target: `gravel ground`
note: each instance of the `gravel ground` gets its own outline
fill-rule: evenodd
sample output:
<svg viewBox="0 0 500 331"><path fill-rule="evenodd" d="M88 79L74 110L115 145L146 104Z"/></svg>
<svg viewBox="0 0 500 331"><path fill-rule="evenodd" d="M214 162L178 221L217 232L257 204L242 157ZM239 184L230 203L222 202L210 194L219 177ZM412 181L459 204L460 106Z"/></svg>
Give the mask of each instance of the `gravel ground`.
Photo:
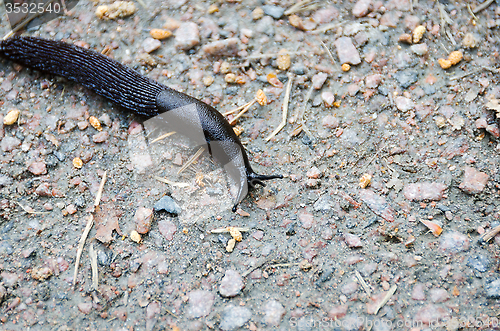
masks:
<svg viewBox="0 0 500 331"><path fill-rule="evenodd" d="M104 52L148 77L208 102L223 113L253 100L260 88L268 101L254 104L235 123L257 173L284 173L285 177L251 191L236 213L230 212L231 199L224 178L205 155L180 176L176 172L194 153L187 140L175 134L152 146L144 119L126 112L79 85L2 60L0 68L0 330L268 330L497 330L500 292L499 258L500 223L498 155L500 130L494 113L500 110L500 88L498 82L500 3L493 1L320 1L307 8L292 8L293 2L218 1L214 3L154 0L99 8L105 1L81 1L68 15L29 29L24 34L62 40ZM76 286L72 286L78 246L90 218L93 222L79 264ZM286 127L266 142L281 120L284 103L289 105ZM151 174L189 185L182 187L159 182ZM99 207L93 208L102 178L106 176ZM2 6L0 28L3 36L9 30ZM92 277L96 265L98 278Z"/></svg>

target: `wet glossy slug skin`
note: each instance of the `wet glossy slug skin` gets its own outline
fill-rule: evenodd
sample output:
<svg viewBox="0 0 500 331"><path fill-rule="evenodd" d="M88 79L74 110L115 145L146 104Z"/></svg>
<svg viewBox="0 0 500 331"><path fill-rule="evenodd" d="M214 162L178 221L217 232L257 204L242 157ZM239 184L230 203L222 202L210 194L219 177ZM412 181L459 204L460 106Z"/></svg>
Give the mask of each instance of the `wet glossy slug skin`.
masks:
<svg viewBox="0 0 500 331"><path fill-rule="evenodd" d="M176 109L191 109L197 116L196 121L187 113L183 114L181 110L175 115L178 120L176 126L188 130L181 133L189 136L193 125L200 122L205 140L212 155L228 172L238 185L238 193L233 211L236 206L246 195L248 185L252 186L256 183L262 184L262 180L277 178L282 178L282 175L259 175L252 170L245 150L232 128L222 115L212 107L195 98L174 90L139 74L133 70L99 53L84 48L58 41L32 37L13 37L0 42L0 56L20 64L42 71L64 77L83 85L98 94L109 99L127 110L144 116L151 117Z"/></svg>

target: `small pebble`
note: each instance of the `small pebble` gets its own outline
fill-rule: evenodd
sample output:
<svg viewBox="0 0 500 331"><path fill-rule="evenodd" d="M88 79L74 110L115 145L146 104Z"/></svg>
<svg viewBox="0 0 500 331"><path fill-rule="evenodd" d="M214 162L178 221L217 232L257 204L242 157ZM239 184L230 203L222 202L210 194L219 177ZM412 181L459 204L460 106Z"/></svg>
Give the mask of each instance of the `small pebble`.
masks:
<svg viewBox="0 0 500 331"><path fill-rule="evenodd" d="M130 235L130 239L135 242L138 243L142 242L141 241L141 236L137 231L133 230L134 231L131 231Z"/></svg>
<svg viewBox="0 0 500 331"><path fill-rule="evenodd" d="M134 217L136 225L136 229L138 233L143 234L144 234L148 233L151 227L152 222L153 218L153 210L148 208L143 207L139 207L135 213Z"/></svg>
<svg viewBox="0 0 500 331"><path fill-rule="evenodd" d="M489 179L488 174L478 171L474 168L467 166L464 169L464 177L462 182L459 186L460 189L466 193L471 194L475 194L479 193L483 191Z"/></svg>
<svg viewBox="0 0 500 331"><path fill-rule="evenodd" d="M278 326L286 312L285 309L281 303L273 299L274 300L269 300L265 305L263 311L265 315L264 316L264 320L263 320L266 325L273 326Z"/></svg>
<svg viewBox="0 0 500 331"><path fill-rule="evenodd" d="M212 308L215 298L214 294L212 292L204 290L196 290L188 293L187 295L188 299L187 314L190 318L199 318L208 315L212 310Z"/></svg>
<svg viewBox="0 0 500 331"><path fill-rule="evenodd" d="M280 19L283 15L285 10L283 7L272 5L266 5L262 6L263 11L265 14L270 16L274 18L275 19Z"/></svg>
<svg viewBox="0 0 500 331"><path fill-rule="evenodd" d="M89 122L93 128L94 127L96 130L101 131L102 131L101 123L100 122L96 117L92 116L89 117Z"/></svg>
<svg viewBox="0 0 500 331"><path fill-rule="evenodd" d="M183 22L175 32L175 41L174 43L176 48L182 50L188 50L194 47L200 43L200 35L198 25L193 22Z"/></svg>
<svg viewBox="0 0 500 331"><path fill-rule="evenodd" d="M372 7L372 0L358 0L355 4L352 10L352 12L353 16L358 18L366 16L370 11Z"/></svg>
<svg viewBox="0 0 500 331"><path fill-rule="evenodd" d="M358 248L363 247L363 245L359 236L353 234L347 233L344 236L344 240L347 245L351 248Z"/></svg>
<svg viewBox="0 0 500 331"><path fill-rule="evenodd" d="M341 63L346 64L356 65L362 62L358 51L352 42L352 39L348 37L342 37L335 40L334 44L336 48L338 57Z"/></svg>
<svg viewBox="0 0 500 331"><path fill-rule="evenodd" d="M404 188L403 193L406 199L414 201L419 201L432 200L437 201L442 199L445 191L447 188L446 184L435 182L421 182L417 183L407 184Z"/></svg>
<svg viewBox="0 0 500 331"><path fill-rule="evenodd" d="M94 143L102 143L108 140L109 136L109 134L107 131L103 131L98 133L94 135L93 135L92 139Z"/></svg>
<svg viewBox="0 0 500 331"><path fill-rule="evenodd" d="M335 116L331 115L326 115L328 116L323 117L322 121L322 125L327 128L330 129L335 129L339 126L340 122L339 121Z"/></svg>
<svg viewBox="0 0 500 331"><path fill-rule="evenodd" d="M150 36L155 39L160 40L162 40L168 38L172 36L172 32L170 30L162 29L151 29L150 32ZM144 48L144 43L143 46Z"/></svg>
<svg viewBox="0 0 500 331"><path fill-rule="evenodd" d="M229 39L220 40L211 42L203 46L202 49L204 53L210 56L236 56L240 50L240 40L237 38L227 38Z"/></svg>
<svg viewBox="0 0 500 331"><path fill-rule="evenodd" d="M324 103L325 107L329 108L332 107L335 101L335 96L332 92L328 91L325 91L321 93L321 97Z"/></svg>
<svg viewBox="0 0 500 331"><path fill-rule="evenodd" d="M416 105L415 104L411 99L401 96L397 96L394 100L395 103L398 110L403 111L401 112L406 112L415 108Z"/></svg>
<svg viewBox="0 0 500 331"><path fill-rule="evenodd" d="M264 10L260 7L256 7L252 12L252 18L253 20L257 20L261 19L264 15Z"/></svg>
<svg viewBox="0 0 500 331"><path fill-rule="evenodd" d="M239 306L235 306L231 304L227 305L222 312L219 326L222 330L226 331L239 329L241 327L251 318L252 314L251 310L248 308Z"/></svg>
<svg viewBox="0 0 500 331"><path fill-rule="evenodd" d="M474 256L470 256L467 261L467 265L475 269L480 272L487 272L490 267L491 263L489 259L484 255L480 254L478 254Z"/></svg>
<svg viewBox="0 0 500 331"><path fill-rule="evenodd" d="M83 162L79 157L75 157L72 162L74 167L78 169L82 168L83 164Z"/></svg>
<svg viewBox="0 0 500 331"><path fill-rule="evenodd" d="M417 55L422 56L428 54L428 47L426 43L420 43L422 44L418 44L410 46L411 51Z"/></svg>
<svg viewBox="0 0 500 331"><path fill-rule="evenodd" d="M169 196L163 196L160 200L155 203L154 208L155 211L165 211L174 215L179 215L182 211L181 207Z"/></svg>
<svg viewBox="0 0 500 331"><path fill-rule="evenodd" d="M420 25L416 27L413 32L413 43L415 44L419 43L423 36L426 31L426 30L425 26L421 25Z"/></svg>
<svg viewBox="0 0 500 331"><path fill-rule="evenodd" d="M443 234L439 242L439 248L443 253L450 254L458 253L463 251L467 251L470 246L470 242L469 238L465 235L459 232L454 231L450 231Z"/></svg>
<svg viewBox="0 0 500 331"><path fill-rule="evenodd" d="M46 168L46 164L43 162L32 162L28 167L28 172L29 170L32 174L37 175L46 174L47 172Z"/></svg>
<svg viewBox="0 0 500 331"><path fill-rule="evenodd" d="M314 89L318 90L321 89L326 80L328 76L327 74L323 72L320 72L316 74L311 78L312 84Z"/></svg>
<svg viewBox="0 0 500 331"><path fill-rule="evenodd" d="M160 48L161 46L161 42L157 39L151 38L153 37L148 37L142 42L141 46L143 50L147 53L150 53Z"/></svg>
<svg viewBox="0 0 500 331"><path fill-rule="evenodd" d="M224 297L233 297L239 294L244 287L243 279L239 273L233 270L228 269L225 274L220 283L219 289L219 293Z"/></svg>
<svg viewBox="0 0 500 331"><path fill-rule="evenodd" d="M11 125L17 122L20 112L18 109L11 109L5 116L3 120L4 125Z"/></svg>

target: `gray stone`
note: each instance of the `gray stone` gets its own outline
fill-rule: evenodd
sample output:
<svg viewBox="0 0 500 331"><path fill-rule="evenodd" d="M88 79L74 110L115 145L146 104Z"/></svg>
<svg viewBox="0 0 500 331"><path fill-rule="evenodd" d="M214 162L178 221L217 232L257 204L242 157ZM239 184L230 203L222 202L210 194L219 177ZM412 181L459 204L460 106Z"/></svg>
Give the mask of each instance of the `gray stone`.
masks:
<svg viewBox="0 0 500 331"><path fill-rule="evenodd" d="M283 16L285 9L281 7L272 5L265 5L261 7L263 8L265 14L270 16L274 18L275 19L279 19Z"/></svg>
<svg viewBox="0 0 500 331"><path fill-rule="evenodd" d="M155 211L165 211L172 214L176 215L180 214L182 210L180 206L169 196L163 196L159 201L155 203L154 208Z"/></svg>
<svg viewBox="0 0 500 331"><path fill-rule="evenodd" d="M227 305L224 309L222 313L221 321L219 327L223 330L227 331L236 329L244 325L250 318L252 314L249 308L231 305Z"/></svg>

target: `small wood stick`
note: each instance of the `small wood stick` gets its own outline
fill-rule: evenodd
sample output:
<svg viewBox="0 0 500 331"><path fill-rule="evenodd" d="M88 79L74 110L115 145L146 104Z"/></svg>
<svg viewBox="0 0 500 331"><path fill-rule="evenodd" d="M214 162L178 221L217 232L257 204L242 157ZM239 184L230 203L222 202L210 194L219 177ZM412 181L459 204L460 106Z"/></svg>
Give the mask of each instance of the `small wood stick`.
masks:
<svg viewBox="0 0 500 331"><path fill-rule="evenodd" d="M188 168L205 150L202 146L184 165L179 169L177 173L178 175Z"/></svg>
<svg viewBox="0 0 500 331"><path fill-rule="evenodd" d="M497 235L500 231L500 225L499 225L487 232L483 234L484 235L480 238L486 242L487 242Z"/></svg>
<svg viewBox="0 0 500 331"><path fill-rule="evenodd" d="M229 122L232 125L234 125L239 118L250 109L250 108L257 100L255 99L248 103L248 105Z"/></svg>
<svg viewBox="0 0 500 331"><path fill-rule="evenodd" d="M397 289L397 285L393 285L386 294L383 299L377 307L377 308L375 311L374 315L377 315L379 311L389 300L394 294Z"/></svg>
<svg viewBox="0 0 500 331"><path fill-rule="evenodd" d="M369 287L365 281L362 276L359 272L360 271L355 270L355 275L358 280L360 284L363 288L369 297L370 295L371 297L371 291Z"/></svg>
<svg viewBox="0 0 500 331"><path fill-rule="evenodd" d="M292 86L293 77L290 73L286 89L285 97L283 103L283 109L282 120L280 124L265 140L267 142L283 129L285 126L287 121L288 111L288 105L290 97L291 88Z"/></svg>
<svg viewBox="0 0 500 331"><path fill-rule="evenodd" d="M252 101L251 101L249 102L248 102L243 105L228 111L222 114L224 116L226 116L233 113L240 111L242 109L243 109L249 105Z"/></svg>
<svg viewBox="0 0 500 331"><path fill-rule="evenodd" d="M89 248L89 254L91 263L92 275L92 284L93 290L97 291L98 289L98 277L97 258L97 254L94 249L93 244L92 242Z"/></svg>
<svg viewBox="0 0 500 331"><path fill-rule="evenodd" d="M81 255L82 254L86 239L93 225L93 215L89 215L89 219L87 223L86 227L82 235L79 243L75 265L74 275L73 282L73 287L76 287L77 277L78 271Z"/></svg>
<svg viewBox="0 0 500 331"><path fill-rule="evenodd" d="M172 186L181 187L188 187L189 185L188 183L178 182L172 181L168 179L156 176L153 176L153 178L159 181Z"/></svg>
<svg viewBox="0 0 500 331"><path fill-rule="evenodd" d="M169 132L160 136L161 137L158 137L153 140L152 140L150 144L152 144L156 142L166 138L176 133L175 131L171 131L173 132Z"/></svg>
<svg viewBox="0 0 500 331"><path fill-rule="evenodd" d="M99 206L100 201L102 196L103 189L106 181L107 171L105 171L102 178L98 191L96 196L94 205L95 207Z"/></svg>

